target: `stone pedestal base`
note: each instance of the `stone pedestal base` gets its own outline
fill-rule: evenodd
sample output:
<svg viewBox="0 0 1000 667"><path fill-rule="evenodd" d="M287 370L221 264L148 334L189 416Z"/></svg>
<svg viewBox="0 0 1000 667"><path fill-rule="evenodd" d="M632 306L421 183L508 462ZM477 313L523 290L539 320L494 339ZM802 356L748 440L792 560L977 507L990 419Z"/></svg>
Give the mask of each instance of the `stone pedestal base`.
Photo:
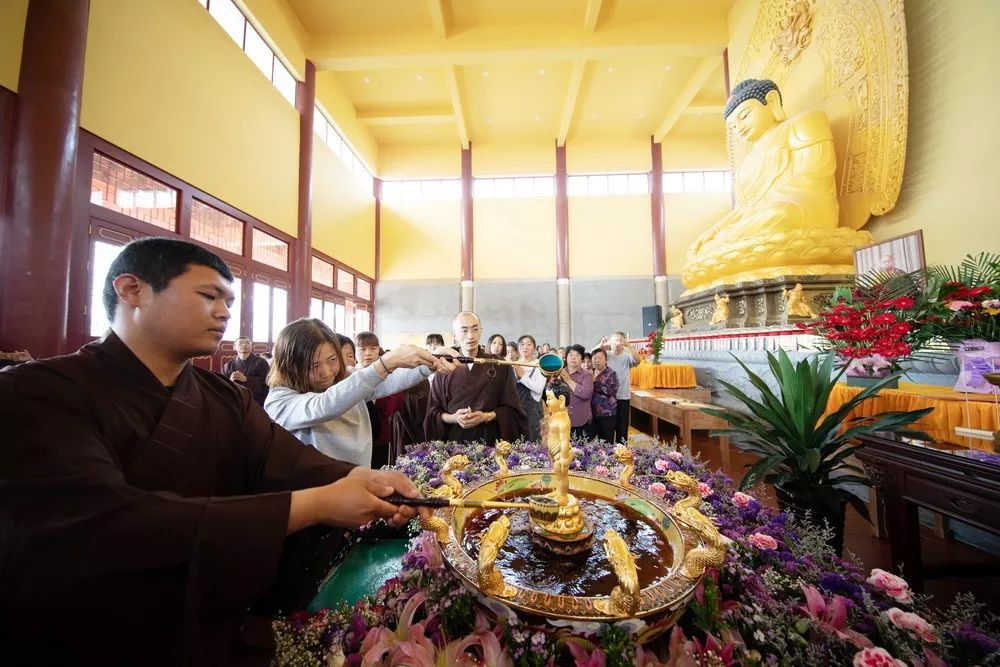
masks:
<svg viewBox="0 0 1000 667"><path fill-rule="evenodd" d="M782 295L783 289L792 290L798 282L802 284L806 302L817 311L827 304L836 287L853 282L853 276L845 274L818 276L790 276L736 284L712 289L682 297L673 304L683 312L684 324L680 329L670 326L669 333L687 333L703 331L786 325L810 319L794 316L789 316L786 311L786 302ZM728 295L729 317L725 322L710 324L716 306L714 295Z"/></svg>

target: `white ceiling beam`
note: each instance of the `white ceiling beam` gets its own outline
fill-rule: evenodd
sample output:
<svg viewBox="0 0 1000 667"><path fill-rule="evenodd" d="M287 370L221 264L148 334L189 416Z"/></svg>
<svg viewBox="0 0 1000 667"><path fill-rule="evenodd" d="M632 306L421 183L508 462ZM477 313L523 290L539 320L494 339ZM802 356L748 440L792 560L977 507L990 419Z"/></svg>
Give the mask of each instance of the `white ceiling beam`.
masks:
<svg viewBox="0 0 1000 667"><path fill-rule="evenodd" d="M557 146L565 146L576 109L582 82L586 69L587 61L579 60L574 62L570 76L560 122L557 138Z"/></svg>
<svg viewBox="0 0 1000 667"><path fill-rule="evenodd" d="M454 112L451 107L443 107L439 108L407 109L380 109L358 110L357 117L361 123L372 126L379 125L383 126L452 123L456 121Z"/></svg>
<svg viewBox="0 0 1000 667"><path fill-rule="evenodd" d="M448 68L447 73L447 84L455 121L458 129L461 145L463 149L468 149L470 145L470 141L463 100L459 86L457 67L453 66Z"/></svg>
<svg viewBox="0 0 1000 667"><path fill-rule="evenodd" d="M588 0L585 11L584 18L584 30L587 32L594 32L596 29L603 3L603 0Z"/></svg>
<svg viewBox="0 0 1000 667"><path fill-rule="evenodd" d="M677 95L674 103L667 112L653 135L653 140L658 143L662 141L691 104L691 102L720 65L722 61L718 54L704 58L695 71Z"/></svg>
<svg viewBox="0 0 1000 667"><path fill-rule="evenodd" d="M449 51L423 51L374 53L366 55L342 53L335 55L329 50L318 51L314 61L319 71L373 71L389 69L451 66L485 66L515 64L535 65L539 62L570 62L578 60L631 60L659 62L672 62L683 58L708 57L721 61L717 52L725 45L715 44L675 44L629 44L594 46L546 47L512 49L476 49Z"/></svg>
<svg viewBox="0 0 1000 667"><path fill-rule="evenodd" d="M437 37L444 39L448 39L449 25L449 19L447 10L444 4L445 0L427 0L435 33Z"/></svg>

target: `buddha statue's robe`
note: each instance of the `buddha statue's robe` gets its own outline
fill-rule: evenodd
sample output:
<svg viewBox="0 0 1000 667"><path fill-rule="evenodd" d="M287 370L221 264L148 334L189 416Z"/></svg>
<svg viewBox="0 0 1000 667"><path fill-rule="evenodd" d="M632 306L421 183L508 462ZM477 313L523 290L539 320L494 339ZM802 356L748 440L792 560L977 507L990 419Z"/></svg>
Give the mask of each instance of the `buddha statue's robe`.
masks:
<svg viewBox="0 0 1000 667"><path fill-rule="evenodd" d="M699 237L688 250L688 262L681 278L689 293L725 284L789 274L853 272L853 249L871 241L869 233L838 227L839 210L835 180L836 158L832 133L826 115L820 111L807 111L781 122L758 139L736 171L734 181L736 208Z"/></svg>
<svg viewBox="0 0 1000 667"><path fill-rule="evenodd" d="M286 538L292 490L326 484L345 476L354 466L328 458L272 422L246 389L221 376L188 363L171 389L164 386L115 334L110 333L101 341L88 344L75 354L24 364L0 372L0 639L8 664L268 664L272 650L255 642L271 640L269 610L248 616L248 608L268 600L287 612L307 603L327 569L322 557L338 549L343 531L315 527Z"/></svg>

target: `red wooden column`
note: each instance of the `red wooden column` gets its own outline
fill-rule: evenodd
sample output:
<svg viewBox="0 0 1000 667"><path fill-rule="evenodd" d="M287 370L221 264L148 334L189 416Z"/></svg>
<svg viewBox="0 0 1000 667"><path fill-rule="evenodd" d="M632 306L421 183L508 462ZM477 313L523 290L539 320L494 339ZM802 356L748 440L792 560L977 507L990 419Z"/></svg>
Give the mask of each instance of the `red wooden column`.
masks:
<svg viewBox="0 0 1000 667"><path fill-rule="evenodd" d="M0 254L3 258L0 294L0 349L28 349L37 358L68 352L70 276L75 236L87 233L74 224L74 178L77 156L84 62L88 26L89 0L30 0L27 13L15 111L8 192L9 204L0 225Z"/></svg>
<svg viewBox="0 0 1000 667"><path fill-rule="evenodd" d="M312 251L311 234L312 184L316 68L312 61L306 59L305 70L305 80L297 84L296 105L300 118L298 201L297 239L295 243L294 262L292 274L291 319L308 317L310 308Z"/></svg>
<svg viewBox="0 0 1000 667"><path fill-rule="evenodd" d="M463 148L461 152L461 192L462 196L461 215L461 269L460 310L474 311L473 220L473 187L471 145L467 148Z"/></svg>
<svg viewBox="0 0 1000 667"><path fill-rule="evenodd" d="M654 293L655 303L660 306L665 315L667 306L667 285L665 253L665 218L663 192L663 178L662 143L656 143L651 137L651 171L649 176L651 211L654 278Z"/></svg>
<svg viewBox="0 0 1000 667"><path fill-rule="evenodd" d="M376 292L380 278L381 207L382 187L382 180L376 177L373 181L373 196L375 200L374 207L374 281L371 288L371 293L370 330L376 332L375 313L375 306Z"/></svg>
<svg viewBox="0 0 1000 667"><path fill-rule="evenodd" d="M567 170L565 145L556 145L555 199L556 207L556 260L557 278L556 282L557 292L557 338L559 346L569 345L572 340L571 311L570 306L569 263L568 248L569 244L568 219Z"/></svg>
<svg viewBox="0 0 1000 667"><path fill-rule="evenodd" d="M727 99L731 91L730 69L728 48L725 48L722 55L725 88Z"/></svg>

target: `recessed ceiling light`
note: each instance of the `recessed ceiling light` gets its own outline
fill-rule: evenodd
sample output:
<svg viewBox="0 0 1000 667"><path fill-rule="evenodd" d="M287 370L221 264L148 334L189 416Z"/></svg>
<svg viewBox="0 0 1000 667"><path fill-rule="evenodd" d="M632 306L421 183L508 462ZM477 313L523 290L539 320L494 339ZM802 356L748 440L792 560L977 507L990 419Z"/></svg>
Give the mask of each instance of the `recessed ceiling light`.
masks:
<svg viewBox="0 0 1000 667"><path fill-rule="evenodd" d="M416 78L418 81L423 80L423 76L422 74L418 74L417 73Z"/></svg>
<svg viewBox="0 0 1000 667"><path fill-rule="evenodd" d="M612 73L614 72L614 67L612 66L610 66L607 68L607 72Z"/></svg>
<svg viewBox="0 0 1000 667"><path fill-rule="evenodd" d="M489 71L483 71L482 74L482 76L488 78L490 75Z"/></svg>
<svg viewBox="0 0 1000 667"><path fill-rule="evenodd" d="M487 117L486 120L487 123L489 124L493 123L493 118L491 117Z"/></svg>
<svg viewBox="0 0 1000 667"><path fill-rule="evenodd" d="M640 112L638 116L640 119L645 118L646 115L645 112Z"/></svg>
<svg viewBox="0 0 1000 667"><path fill-rule="evenodd" d="M536 121L536 122L540 120L540 116L536 115L535 117L534 115L534 121Z"/></svg>
<svg viewBox="0 0 1000 667"><path fill-rule="evenodd" d="M671 71L672 69L672 65L669 64L664 67L665 71Z"/></svg>
<svg viewBox="0 0 1000 667"><path fill-rule="evenodd" d="M598 115L596 114L592 114L591 118L593 119L591 120L596 120L598 119Z"/></svg>
<svg viewBox="0 0 1000 667"><path fill-rule="evenodd" d="M370 77L366 76L365 76L363 80L365 84L370 84L372 80Z"/></svg>
<svg viewBox="0 0 1000 667"><path fill-rule="evenodd" d="M546 74L546 70L543 68L542 68L538 70L538 74L540 75L544 75Z"/></svg>

